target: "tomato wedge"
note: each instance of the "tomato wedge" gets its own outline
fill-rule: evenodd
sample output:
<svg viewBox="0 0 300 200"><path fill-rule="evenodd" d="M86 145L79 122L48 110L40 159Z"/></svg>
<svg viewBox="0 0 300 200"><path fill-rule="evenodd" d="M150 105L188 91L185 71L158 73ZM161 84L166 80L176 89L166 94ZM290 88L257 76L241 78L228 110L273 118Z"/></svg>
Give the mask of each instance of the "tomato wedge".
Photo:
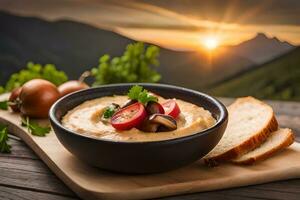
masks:
<svg viewBox="0 0 300 200"><path fill-rule="evenodd" d="M181 112L179 107L178 104L177 104L175 99L170 99L163 103L162 104L163 107L166 115L169 115L175 118L177 118L180 113Z"/></svg>
<svg viewBox="0 0 300 200"><path fill-rule="evenodd" d="M121 109L112 116L111 120L111 124L115 129L120 130L127 130L137 126L141 124L146 117L147 115L144 105L138 102Z"/></svg>

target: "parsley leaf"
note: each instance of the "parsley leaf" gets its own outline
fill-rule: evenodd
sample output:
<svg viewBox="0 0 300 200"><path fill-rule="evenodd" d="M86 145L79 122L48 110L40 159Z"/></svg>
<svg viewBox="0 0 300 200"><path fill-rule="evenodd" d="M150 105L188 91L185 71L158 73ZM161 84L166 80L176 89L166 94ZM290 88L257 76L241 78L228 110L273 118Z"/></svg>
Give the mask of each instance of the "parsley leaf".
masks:
<svg viewBox="0 0 300 200"><path fill-rule="evenodd" d="M141 93L140 93L138 101L144 104L146 104L151 101L156 102L158 101L158 98L148 93L147 90L145 90Z"/></svg>
<svg viewBox="0 0 300 200"><path fill-rule="evenodd" d="M103 114L103 118L106 119L108 119L112 117L113 115L120 107L119 105L112 103L114 104L109 105L106 109Z"/></svg>
<svg viewBox="0 0 300 200"><path fill-rule="evenodd" d="M1 101L0 104L0 109L3 110L8 110L8 101L7 100L5 101Z"/></svg>
<svg viewBox="0 0 300 200"><path fill-rule="evenodd" d="M143 91L143 87L138 85L136 85L132 87L131 88L128 93L129 94L127 94L129 98L133 100L137 100L139 97L140 93L144 92Z"/></svg>
<svg viewBox="0 0 300 200"><path fill-rule="evenodd" d="M151 101L157 102L158 100L158 98L152 95L145 89L144 90L142 86L135 85L129 90L128 94L127 94L130 99L139 101L140 103L145 104L146 104Z"/></svg>
<svg viewBox="0 0 300 200"><path fill-rule="evenodd" d="M10 148L11 150L11 146L7 143L9 139L8 135L7 126L1 125L0 126L0 152L3 153L9 153L11 152Z"/></svg>
<svg viewBox="0 0 300 200"><path fill-rule="evenodd" d="M50 132L51 128L50 126L46 126L46 127L41 126L37 123L31 120L27 117L26 118L22 118L22 124L20 124L24 127L27 127L28 132L32 134L33 135L41 137L43 137Z"/></svg>

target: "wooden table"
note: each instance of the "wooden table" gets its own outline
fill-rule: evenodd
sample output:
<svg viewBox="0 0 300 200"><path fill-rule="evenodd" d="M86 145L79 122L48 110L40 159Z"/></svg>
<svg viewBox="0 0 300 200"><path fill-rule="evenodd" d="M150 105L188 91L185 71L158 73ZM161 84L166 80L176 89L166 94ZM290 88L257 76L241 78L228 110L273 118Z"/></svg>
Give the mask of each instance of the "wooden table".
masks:
<svg viewBox="0 0 300 200"><path fill-rule="evenodd" d="M26 199L30 200L35 199L44 200L63 200L80 199L60 181L38 157L20 140L11 138L10 143L12 146L12 154L0 154L0 200L15 200ZM216 191L200 193L164 198L166 200L177 200L181 199L185 200L206 199L242 199L281 199L300 200L300 179L296 179L294 180L290 180L252 186ZM269 103L272 105L277 115L277 118L281 127L288 127L293 129L297 136L296 140L300 142L300 103L294 102L288 102L270 101ZM230 103L232 99L221 98L220 100L226 104Z"/></svg>

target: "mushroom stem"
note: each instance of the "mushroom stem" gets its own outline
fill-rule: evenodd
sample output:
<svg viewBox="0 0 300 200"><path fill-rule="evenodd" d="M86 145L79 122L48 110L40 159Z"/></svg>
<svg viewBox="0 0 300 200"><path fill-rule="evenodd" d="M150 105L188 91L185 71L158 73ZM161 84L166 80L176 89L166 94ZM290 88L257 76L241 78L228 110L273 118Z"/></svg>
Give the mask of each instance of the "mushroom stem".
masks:
<svg viewBox="0 0 300 200"><path fill-rule="evenodd" d="M80 83L84 82L84 81L87 77L91 76L91 71L86 71L82 73L78 80Z"/></svg>

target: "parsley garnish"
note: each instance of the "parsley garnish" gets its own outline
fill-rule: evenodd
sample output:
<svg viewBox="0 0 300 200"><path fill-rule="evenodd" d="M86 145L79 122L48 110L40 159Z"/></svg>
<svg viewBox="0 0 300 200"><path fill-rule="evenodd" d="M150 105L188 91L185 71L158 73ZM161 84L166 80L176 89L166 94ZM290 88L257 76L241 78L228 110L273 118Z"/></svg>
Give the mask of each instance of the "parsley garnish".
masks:
<svg viewBox="0 0 300 200"><path fill-rule="evenodd" d="M8 110L8 101L7 100L5 101L1 101L0 104L0 109L3 110Z"/></svg>
<svg viewBox="0 0 300 200"><path fill-rule="evenodd" d="M108 119L112 117L114 113L118 110L119 106L115 104L110 104L112 105L109 105L106 109L103 114L103 118L106 119Z"/></svg>
<svg viewBox="0 0 300 200"><path fill-rule="evenodd" d="M37 123L32 121L32 120L29 119L29 117L25 117L27 118L22 118L22 123L21 125L25 127L27 127L28 132L32 134L33 135L43 137L50 132L51 128L50 126L46 126L46 127L41 126Z"/></svg>
<svg viewBox="0 0 300 200"><path fill-rule="evenodd" d="M7 126L1 125L0 126L0 152L3 153L9 153L11 152L10 148L11 150L11 146L7 143L9 139L8 135Z"/></svg>
<svg viewBox="0 0 300 200"><path fill-rule="evenodd" d="M128 94L127 94L130 99L135 100L136 100L141 103L146 104L151 101L157 102L158 100L158 98L152 95L145 89L144 90L142 86L135 85L129 90Z"/></svg>

